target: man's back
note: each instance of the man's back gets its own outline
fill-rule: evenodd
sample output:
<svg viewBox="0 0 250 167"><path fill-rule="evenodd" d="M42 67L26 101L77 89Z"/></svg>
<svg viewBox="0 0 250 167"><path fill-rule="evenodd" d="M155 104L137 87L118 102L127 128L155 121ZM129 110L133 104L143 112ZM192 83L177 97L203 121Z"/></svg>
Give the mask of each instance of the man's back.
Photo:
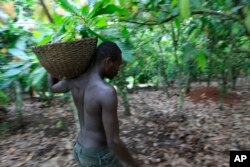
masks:
<svg viewBox="0 0 250 167"><path fill-rule="evenodd" d="M101 80L99 80L93 76L89 75L90 74L86 74L74 79L70 79L70 89L72 93L73 98L78 111L78 113L81 129L80 133L77 140L82 145L87 148L90 147L95 147L106 146L107 144L105 132L102 121L102 114L101 107L98 100L98 96L107 85Z"/></svg>
<svg viewBox="0 0 250 167"><path fill-rule="evenodd" d="M122 63L121 51L115 43L109 42L103 42L97 49L93 63L86 72L77 78L59 81L59 80L49 75L49 85L52 92L57 93L63 93L69 91L71 91L78 113L81 129L80 133L74 146L74 155L77 162L82 166L107 166L118 167L123 166L122 162L134 167L138 167L139 166L129 153L119 136L119 123L117 113L117 94L115 89L104 82L104 78L113 79L117 74Z"/></svg>

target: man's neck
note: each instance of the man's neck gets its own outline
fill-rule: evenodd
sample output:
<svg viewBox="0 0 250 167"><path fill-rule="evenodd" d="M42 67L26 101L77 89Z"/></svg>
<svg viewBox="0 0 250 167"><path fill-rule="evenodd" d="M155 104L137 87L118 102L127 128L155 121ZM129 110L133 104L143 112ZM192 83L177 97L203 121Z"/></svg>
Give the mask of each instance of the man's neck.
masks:
<svg viewBox="0 0 250 167"><path fill-rule="evenodd" d="M93 76L93 77L98 79L98 78L102 80L104 80L104 75L102 71L104 70L100 69L102 68L96 65L94 65L90 71L90 75Z"/></svg>

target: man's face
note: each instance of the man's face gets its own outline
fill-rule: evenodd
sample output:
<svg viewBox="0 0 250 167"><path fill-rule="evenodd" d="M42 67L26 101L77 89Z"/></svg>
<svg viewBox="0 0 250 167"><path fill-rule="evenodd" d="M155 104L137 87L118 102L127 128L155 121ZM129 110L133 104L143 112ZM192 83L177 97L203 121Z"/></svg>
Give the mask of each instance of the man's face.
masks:
<svg viewBox="0 0 250 167"><path fill-rule="evenodd" d="M122 64L122 60L121 56L118 60L114 61L113 61L110 59L107 64L106 69L106 77L110 79L112 79L118 74L120 67Z"/></svg>

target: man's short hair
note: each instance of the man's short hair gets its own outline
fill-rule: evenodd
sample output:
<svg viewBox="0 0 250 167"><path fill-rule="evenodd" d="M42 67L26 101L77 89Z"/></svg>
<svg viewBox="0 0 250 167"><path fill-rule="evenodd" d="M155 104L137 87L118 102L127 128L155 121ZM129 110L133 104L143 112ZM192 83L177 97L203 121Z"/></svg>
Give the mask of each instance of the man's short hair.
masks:
<svg viewBox="0 0 250 167"><path fill-rule="evenodd" d="M105 58L110 57L111 57L111 60L114 61L119 60L117 59L121 58L121 51L119 47L114 42L106 41L102 43L97 47L94 60L96 62L94 63L99 63L103 61Z"/></svg>

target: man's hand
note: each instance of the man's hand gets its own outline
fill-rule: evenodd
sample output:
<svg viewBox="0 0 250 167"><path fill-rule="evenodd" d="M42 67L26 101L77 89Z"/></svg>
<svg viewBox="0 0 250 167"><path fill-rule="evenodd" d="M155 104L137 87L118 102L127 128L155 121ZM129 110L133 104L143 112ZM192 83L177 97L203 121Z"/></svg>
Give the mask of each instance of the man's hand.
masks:
<svg viewBox="0 0 250 167"><path fill-rule="evenodd" d="M49 87L51 91L51 92L56 93L64 93L69 91L69 84L67 80L62 80L60 81L56 78L52 76L52 75L48 73L48 81Z"/></svg>

